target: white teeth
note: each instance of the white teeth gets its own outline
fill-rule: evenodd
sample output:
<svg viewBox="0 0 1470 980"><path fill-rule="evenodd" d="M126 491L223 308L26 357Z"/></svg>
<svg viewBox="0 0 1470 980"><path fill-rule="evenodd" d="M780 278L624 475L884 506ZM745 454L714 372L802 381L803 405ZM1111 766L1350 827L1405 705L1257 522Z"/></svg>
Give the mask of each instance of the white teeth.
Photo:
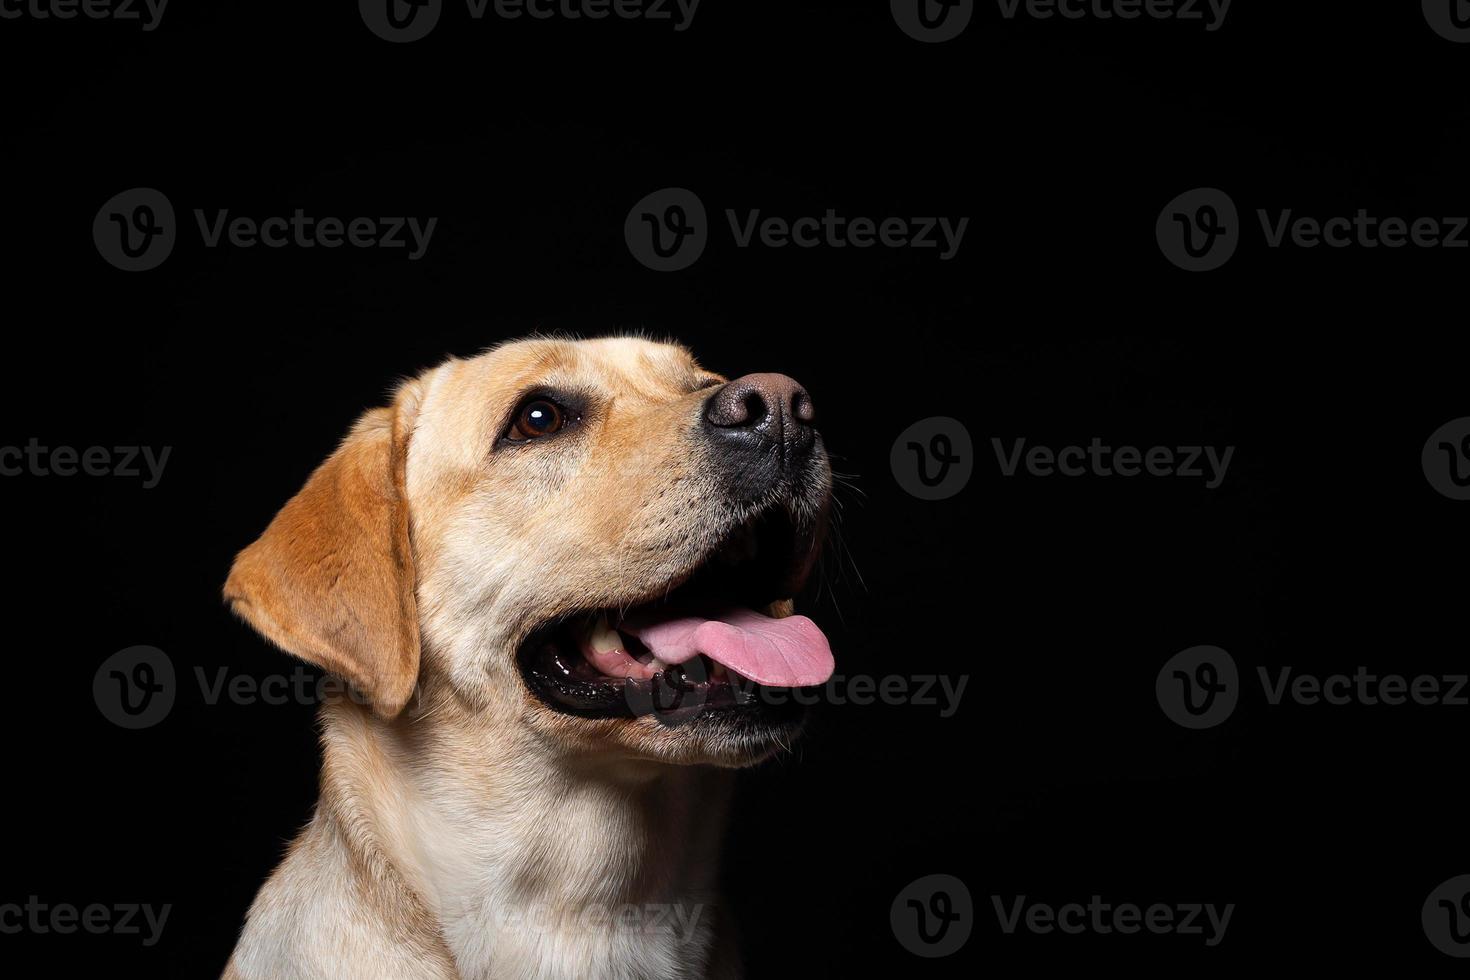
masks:
<svg viewBox="0 0 1470 980"><path fill-rule="evenodd" d="M668 669L671 665L661 660L655 656L652 656L648 662L656 671Z"/></svg>
<svg viewBox="0 0 1470 980"><path fill-rule="evenodd" d="M619 634L609 626L606 613L600 613L591 623L588 641L593 650L602 653L623 650L623 642Z"/></svg>

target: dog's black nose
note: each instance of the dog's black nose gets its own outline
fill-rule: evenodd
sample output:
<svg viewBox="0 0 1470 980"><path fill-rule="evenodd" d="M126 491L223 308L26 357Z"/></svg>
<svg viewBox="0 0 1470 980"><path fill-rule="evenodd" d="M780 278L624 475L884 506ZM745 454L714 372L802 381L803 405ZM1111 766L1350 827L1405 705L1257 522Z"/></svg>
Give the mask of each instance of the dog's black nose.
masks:
<svg viewBox="0 0 1470 980"><path fill-rule="evenodd" d="M743 376L727 383L707 401L704 417L718 434L751 448L772 444L779 448L781 458L785 463L809 452L815 440L815 411L810 395L797 381L785 375L773 373L757 373Z"/></svg>

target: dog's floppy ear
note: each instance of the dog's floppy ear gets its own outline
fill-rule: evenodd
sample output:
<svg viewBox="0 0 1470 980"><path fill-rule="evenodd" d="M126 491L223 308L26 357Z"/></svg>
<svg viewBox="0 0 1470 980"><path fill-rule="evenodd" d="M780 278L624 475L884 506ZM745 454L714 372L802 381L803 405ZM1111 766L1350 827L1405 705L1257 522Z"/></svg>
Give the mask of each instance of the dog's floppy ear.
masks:
<svg viewBox="0 0 1470 980"><path fill-rule="evenodd" d="M303 488L287 502L259 539L238 554L223 591L233 610L280 648L349 681L385 719L394 717L408 701L417 682L420 647L404 476L406 450L421 390L416 382L401 386L392 406L364 413L334 453L314 471Z"/></svg>

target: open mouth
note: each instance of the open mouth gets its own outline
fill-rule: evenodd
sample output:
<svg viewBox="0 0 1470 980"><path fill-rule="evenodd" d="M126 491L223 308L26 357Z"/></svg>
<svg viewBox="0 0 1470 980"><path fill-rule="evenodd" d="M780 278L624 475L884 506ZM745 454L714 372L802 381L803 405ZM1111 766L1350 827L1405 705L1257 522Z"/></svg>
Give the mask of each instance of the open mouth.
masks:
<svg viewBox="0 0 1470 980"><path fill-rule="evenodd" d="M814 533L800 531L783 508L775 508L740 525L696 567L653 600L628 607L587 609L536 630L521 648L520 665L529 688L545 703L556 710L587 717L613 718L657 714L661 719L682 721L712 713L770 713L776 707L796 706L796 700L782 695L793 689L823 684L833 672L833 657L826 637L808 617L790 614L790 598L804 584L817 543Z"/></svg>

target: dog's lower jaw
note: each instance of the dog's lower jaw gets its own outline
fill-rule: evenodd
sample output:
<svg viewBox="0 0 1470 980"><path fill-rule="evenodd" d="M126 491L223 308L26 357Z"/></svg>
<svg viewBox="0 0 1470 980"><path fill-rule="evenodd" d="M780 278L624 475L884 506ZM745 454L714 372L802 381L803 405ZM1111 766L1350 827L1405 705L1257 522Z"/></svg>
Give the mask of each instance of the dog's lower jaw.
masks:
<svg viewBox="0 0 1470 980"><path fill-rule="evenodd" d="M256 899L226 977L327 977L483 980L523 977L738 977L739 969L728 920L716 897L717 865L731 774L708 766L670 766L639 759L599 766L571 764L533 736L465 738L474 727L430 714L385 722L360 705L345 701L323 707L324 763L317 814Z"/></svg>

